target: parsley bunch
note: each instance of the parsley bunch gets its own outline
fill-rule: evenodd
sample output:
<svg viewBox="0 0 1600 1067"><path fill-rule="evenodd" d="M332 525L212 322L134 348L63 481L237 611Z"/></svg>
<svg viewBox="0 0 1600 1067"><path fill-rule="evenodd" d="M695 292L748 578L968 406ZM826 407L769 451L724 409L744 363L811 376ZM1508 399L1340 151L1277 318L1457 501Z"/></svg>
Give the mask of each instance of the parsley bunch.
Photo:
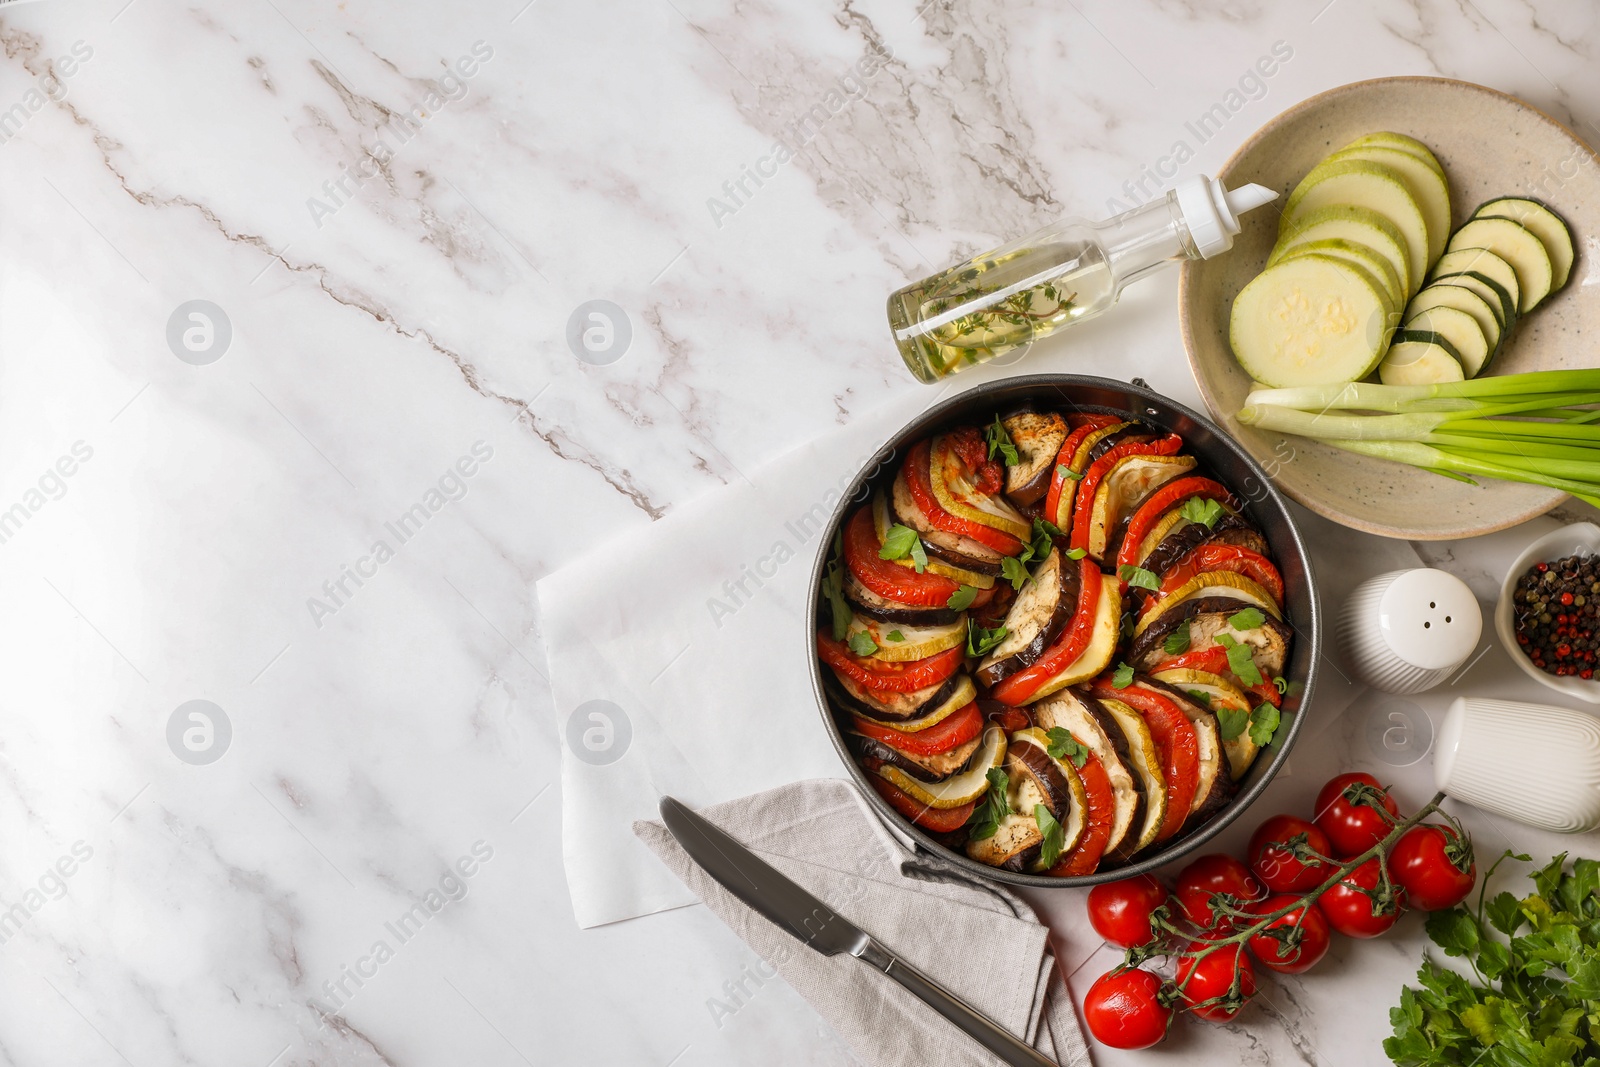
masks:
<svg viewBox="0 0 1600 1067"><path fill-rule="evenodd" d="M1417 976L1421 988L1405 987L1390 1017L1395 1033L1384 1041L1384 1052L1401 1067L1472 1064L1488 1067L1600 1066L1600 861L1577 858L1568 872L1565 852L1529 875L1536 891L1521 898L1504 891L1486 900L1486 887L1494 868L1482 880L1476 910L1460 907L1431 914L1426 924L1428 936L1449 956L1464 959L1473 972L1470 978L1426 958ZM1531 857L1506 852L1495 867L1508 858L1528 862Z"/></svg>

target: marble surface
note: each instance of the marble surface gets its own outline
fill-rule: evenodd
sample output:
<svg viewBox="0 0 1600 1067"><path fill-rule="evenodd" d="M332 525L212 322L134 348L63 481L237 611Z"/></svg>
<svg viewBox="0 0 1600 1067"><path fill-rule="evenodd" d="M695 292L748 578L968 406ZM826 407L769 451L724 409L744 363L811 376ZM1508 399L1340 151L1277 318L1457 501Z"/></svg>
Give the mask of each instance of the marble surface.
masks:
<svg viewBox="0 0 1600 1067"><path fill-rule="evenodd" d="M0 1063L307 1064L846 1064L849 1051L787 987L750 984L731 1018L710 1011L755 959L701 907L580 932L559 869L558 717L547 688L532 583L617 531L641 526L784 450L917 389L885 342L882 297L905 281L1053 218L1152 196L1182 142L1184 175L1212 170L1260 122L1315 91L1396 72L1458 76L1519 94L1592 138L1600 130L1592 10L1551 0L1000 4L857 0L831 5L528 2L175 5L164 0L43 0L0 11L0 533L4 731L1 735ZM1099 1062L1368 1063L1423 938L1411 918L1382 943L1344 944L1314 976L1271 985L1262 1008L1228 1028L1188 1027L1166 1051ZM1026 367L1138 376L1189 402L1170 273L1132 289L1116 312L1030 354ZM1299 806L1335 766L1379 764L1365 740L1375 703L1360 703L1307 738L1263 805ZM1080 893L1038 898L1077 981L1110 961L1081 922ZM1486 595L1516 531L1485 544L1427 546ZM622 309L607 362L576 358L568 340L597 299ZM1468 815L1486 852L1508 837L1540 853L1564 843ZM1459 684L1507 696L1512 668L1492 649ZM1389 774L1412 804L1428 792L1423 761ZM1217 102L1231 118L1202 143L1185 124ZM1279 40L1294 52L1267 80L1242 81Z"/></svg>

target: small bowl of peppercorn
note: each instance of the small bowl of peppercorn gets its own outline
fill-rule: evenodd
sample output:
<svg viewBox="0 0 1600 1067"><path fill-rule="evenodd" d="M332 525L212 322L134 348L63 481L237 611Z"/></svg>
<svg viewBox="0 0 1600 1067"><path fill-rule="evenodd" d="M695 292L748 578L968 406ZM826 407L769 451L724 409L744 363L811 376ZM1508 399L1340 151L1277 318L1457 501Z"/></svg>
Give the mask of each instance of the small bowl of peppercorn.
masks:
<svg viewBox="0 0 1600 1067"><path fill-rule="evenodd" d="M1495 629L1501 641L1521 670L1550 688L1589 703L1600 704L1600 562L1600 527L1587 522L1565 526L1532 542L1515 561L1505 579L1495 614Z"/></svg>

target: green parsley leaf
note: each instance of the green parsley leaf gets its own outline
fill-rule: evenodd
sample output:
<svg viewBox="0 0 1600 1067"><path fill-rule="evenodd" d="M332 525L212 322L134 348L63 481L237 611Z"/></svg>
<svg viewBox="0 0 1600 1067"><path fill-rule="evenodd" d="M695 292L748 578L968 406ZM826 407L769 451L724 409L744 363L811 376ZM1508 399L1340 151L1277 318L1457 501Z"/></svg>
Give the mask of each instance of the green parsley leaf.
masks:
<svg viewBox="0 0 1600 1067"><path fill-rule="evenodd" d="M1189 650L1191 638L1190 633L1190 624L1189 620L1184 620L1168 634L1163 643L1163 650L1170 655L1179 655Z"/></svg>
<svg viewBox="0 0 1600 1067"><path fill-rule="evenodd" d="M928 565L928 559L922 540L919 538L913 542L910 553L916 572L920 574L925 572Z"/></svg>
<svg viewBox="0 0 1600 1067"><path fill-rule="evenodd" d="M879 647L871 635L865 629L850 635L848 645L851 651L858 656L870 656L877 652Z"/></svg>
<svg viewBox="0 0 1600 1067"><path fill-rule="evenodd" d="M1113 674L1112 681L1112 687L1119 689L1127 688L1134 681L1134 669L1125 662L1120 662Z"/></svg>
<svg viewBox="0 0 1600 1067"><path fill-rule="evenodd" d="M973 586L962 585L947 598L947 608L957 611L965 610L974 602L978 590Z"/></svg>
<svg viewBox="0 0 1600 1067"><path fill-rule="evenodd" d="M1007 635L1007 628L1002 625L992 630L986 629L977 624L976 620L968 616L968 627L967 655L974 657L983 656L1001 643Z"/></svg>
<svg viewBox="0 0 1600 1067"><path fill-rule="evenodd" d="M1252 712L1250 718L1250 738L1258 747L1269 744L1280 723L1280 716L1277 708L1269 703L1263 703Z"/></svg>
<svg viewBox="0 0 1600 1067"><path fill-rule="evenodd" d="M821 584L821 590L828 601L831 618L833 640L840 641L845 639L853 613L848 601L842 591L842 576L838 561L834 560L829 565Z"/></svg>
<svg viewBox="0 0 1600 1067"><path fill-rule="evenodd" d="M1053 524L1043 519L1034 519L1032 529L1032 533L1028 550L1024 554L1025 558L1034 558L1041 559L1048 555L1054 544L1053 538L1061 536L1061 530Z"/></svg>
<svg viewBox="0 0 1600 1067"><path fill-rule="evenodd" d="M1087 760L1089 749L1075 739L1069 731L1060 727L1052 727L1046 732L1049 739L1047 750L1051 756L1057 759L1070 759L1075 767L1082 768Z"/></svg>
<svg viewBox="0 0 1600 1067"><path fill-rule="evenodd" d="M1043 804L1036 804L1034 811L1035 822L1043 836L1040 859L1042 866L1047 869L1054 866L1064 849L1065 843L1065 834L1062 826Z"/></svg>
<svg viewBox="0 0 1600 1067"><path fill-rule="evenodd" d="M1254 607L1249 607L1231 615L1228 620L1229 625L1233 630L1243 631L1257 629L1264 625L1265 617L1260 610Z"/></svg>
<svg viewBox="0 0 1600 1067"><path fill-rule="evenodd" d="M1008 432L997 414L993 422L985 428L985 436L989 446L988 458L994 459L997 454L1002 455L1006 467L1017 466L1020 462L1020 456Z"/></svg>
<svg viewBox="0 0 1600 1067"><path fill-rule="evenodd" d="M1220 503L1212 499L1195 496L1187 499L1181 507L1179 514L1190 523L1202 524L1208 527L1213 527L1224 511Z"/></svg>
<svg viewBox="0 0 1600 1067"><path fill-rule="evenodd" d="M1002 557L1001 574L1003 579L1011 582L1014 589L1019 592L1031 576L1023 562L1014 557Z"/></svg>
<svg viewBox="0 0 1600 1067"><path fill-rule="evenodd" d="M970 839L983 840L993 836L997 831L999 824L1010 812L1007 796L1009 785L1009 776L1001 768L991 768L986 773L988 788L974 810L968 825Z"/></svg>
<svg viewBox="0 0 1600 1067"><path fill-rule="evenodd" d="M1082 479L1083 474L1074 470L1067 465L1061 464L1056 465L1056 473L1064 479L1078 481Z"/></svg>
<svg viewBox="0 0 1600 1067"><path fill-rule="evenodd" d="M1224 707L1216 709L1216 713L1219 723L1221 739L1226 742L1234 740L1243 734L1249 724L1250 714L1248 710Z"/></svg>
<svg viewBox="0 0 1600 1067"><path fill-rule="evenodd" d="M1262 685L1264 681L1259 668L1254 664L1251 645L1236 642L1229 637L1229 643L1225 644L1230 671L1248 686ZM1219 644L1225 643L1221 639L1228 635L1219 635Z"/></svg>
<svg viewBox="0 0 1600 1067"><path fill-rule="evenodd" d="M1211 709L1213 700L1212 694L1206 691L1195 689L1188 689L1184 691L1204 708Z"/></svg>
<svg viewBox="0 0 1600 1067"><path fill-rule="evenodd" d="M890 641L897 642L902 642L906 640L902 630L896 629L891 631L886 635Z"/></svg>
<svg viewBox="0 0 1600 1067"><path fill-rule="evenodd" d="M895 524L890 527L878 552L880 558L888 560L896 560L904 558L912 551L912 546L920 543L920 537L914 529L900 524Z"/></svg>
<svg viewBox="0 0 1600 1067"><path fill-rule="evenodd" d="M1119 567L1118 576L1130 586L1152 590L1159 590L1161 585L1159 577L1153 572L1132 564L1124 564Z"/></svg>
<svg viewBox="0 0 1600 1067"><path fill-rule="evenodd" d="M1069 559L1075 561L1083 559L1087 554L1087 550L1082 548L1071 548L1063 554Z"/></svg>

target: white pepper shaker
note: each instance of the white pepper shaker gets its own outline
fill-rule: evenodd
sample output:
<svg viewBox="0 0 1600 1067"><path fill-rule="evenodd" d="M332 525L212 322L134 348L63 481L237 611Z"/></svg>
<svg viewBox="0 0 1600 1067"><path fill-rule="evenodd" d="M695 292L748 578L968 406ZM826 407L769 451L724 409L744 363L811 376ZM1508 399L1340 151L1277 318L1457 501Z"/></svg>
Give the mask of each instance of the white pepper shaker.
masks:
<svg viewBox="0 0 1600 1067"><path fill-rule="evenodd" d="M1481 636L1483 621L1481 608L1469 587L1454 575L1432 567L1391 571L1365 581L1350 595L1339 612L1336 629L1346 664L1365 684L1392 694L1419 693L1440 684L1469 659Z"/></svg>
<svg viewBox="0 0 1600 1067"><path fill-rule="evenodd" d="M1441 730L1434 765L1437 788L1453 797L1533 827L1564 833L1580 833L1600 828L1600 717L1561 707L1514 701L1461 697L1452 702Z"/></svg>

